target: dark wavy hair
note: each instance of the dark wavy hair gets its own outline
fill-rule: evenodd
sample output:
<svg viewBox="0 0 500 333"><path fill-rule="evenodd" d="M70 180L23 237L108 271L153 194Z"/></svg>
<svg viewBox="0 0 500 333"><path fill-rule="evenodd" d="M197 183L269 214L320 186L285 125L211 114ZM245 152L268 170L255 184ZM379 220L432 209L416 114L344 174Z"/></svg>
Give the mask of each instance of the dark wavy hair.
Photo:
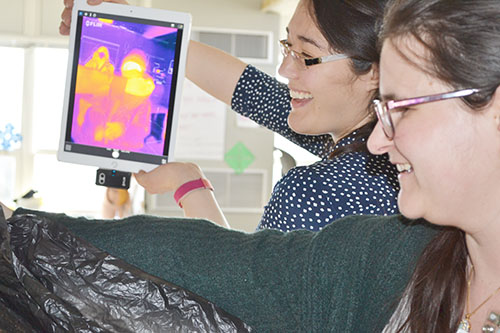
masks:
<svg viewBox="0 0 500 333"><path fill-rule="evenodd" d="M381 24L387 0L308 0L307 7L311 16L315 19L316 24L332 49L338 52L346 54L350 57L352 70L354 74L359 76L367 73L371 70L373 65L378 64L380 56L377 46L377 33ZM372 120L356 130L355 142L337 149L330 154L330 158L345 153L357 151L367 151L366 141L376 123L376 118L372 113ZM378 91L373 91L372 99L378 95Z"/></svg>
<svg viewBox="0 0 500 333"><path fill-rule="evenodd" d="M481 110L488 105L500 83L500 1L496 0L392 0L388 5L379 39L379 46L387 41L392 42L397 48L398 42L404 43L408 38L413 38L423 45L426 51L424 61L420 69L454 89L481 88L481 93L461 99L472 110ZM402 324L394 331L401 332L455 332L461 320L466 296L466 268L468 255L464 232L456 228L450 227L444 229L426 248L419 259L414 272L402 296L405 306L399 308L393 316L403 318Z"/></svg>

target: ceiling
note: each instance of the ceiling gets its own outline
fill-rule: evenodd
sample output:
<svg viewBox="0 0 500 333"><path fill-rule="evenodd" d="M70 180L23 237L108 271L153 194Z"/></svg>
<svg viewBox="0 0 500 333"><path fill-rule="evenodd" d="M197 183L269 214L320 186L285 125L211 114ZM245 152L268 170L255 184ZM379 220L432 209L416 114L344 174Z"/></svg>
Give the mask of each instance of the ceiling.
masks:
<svg viewBox="0 0 500 333"><path fill-rule="evenodd" d="M291 17L299 0L261 0L261 7L263 11L272 12L279 14L285 17Z"/></svg>

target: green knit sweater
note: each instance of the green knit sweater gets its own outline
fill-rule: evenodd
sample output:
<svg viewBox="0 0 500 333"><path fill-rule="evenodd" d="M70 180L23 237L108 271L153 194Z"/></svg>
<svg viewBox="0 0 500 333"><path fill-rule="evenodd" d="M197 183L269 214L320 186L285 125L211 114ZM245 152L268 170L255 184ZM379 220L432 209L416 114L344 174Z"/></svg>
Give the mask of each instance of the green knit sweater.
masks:
<svg viewBox="0 0 500 333"><path fill-rule="evenodd" d="M277 231L267 230L249 234L223 229L208 221L165 218L150 216L136 216L121 220L108 221L69 217L65 215L37 212L18 209L14 214L33 213L63 223L77 235L113 255L121 258L145 271L190 290L243 320L258 332L381 332L397 305L398 297L408 281L416 260L427 243L440 230L423 221L408 221L400 216L384 217L351 216L337 221L320 232L296 231L285 234Z"/></svg>

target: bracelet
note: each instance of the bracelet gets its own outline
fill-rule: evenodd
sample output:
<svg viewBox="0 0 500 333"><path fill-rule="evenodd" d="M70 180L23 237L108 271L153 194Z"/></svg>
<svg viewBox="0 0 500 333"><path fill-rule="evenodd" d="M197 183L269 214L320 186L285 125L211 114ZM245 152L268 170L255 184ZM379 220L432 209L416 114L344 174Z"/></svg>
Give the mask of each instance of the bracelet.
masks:
<svg viewBox="0 0 500 333"><path fill-rule="evenodd" d="M181 203L180 202L186 195L195 190L200 189L208 189L212 191L214 190L214 189L209 180L204 178L199 178L199 179L187 182L182 185L176 190L174 194L174 198L176 202L181 208L183 207Z"/></svg>

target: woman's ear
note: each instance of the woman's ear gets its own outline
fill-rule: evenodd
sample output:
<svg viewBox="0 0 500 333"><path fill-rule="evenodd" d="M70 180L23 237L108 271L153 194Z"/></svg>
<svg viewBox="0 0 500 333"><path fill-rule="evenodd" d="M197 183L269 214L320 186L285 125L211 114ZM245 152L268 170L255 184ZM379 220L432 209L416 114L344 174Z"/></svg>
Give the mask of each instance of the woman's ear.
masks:
<svg viewBox="0 0 500 333"><path fill-rule="evenodd" d="M493 95L491 103L491 107L493 111L493 116L496 123L496 128L497 126L498 131L500 131L500 87L499 85Z"/></svg>
<svg viewBox="0 0 500 333"><path fill-rule="evenodd" d="M379 78L379 64L377 63L373 63L372 66L371 71L372 79L377 81L378 84Z"/></svg>
<svg viewBox="0 0 500 333"><path fill-rule="evenodd" d="M378 89L379 81L379 68L378 64L374 63L373 65L372 63L371 69L367 73L360 76L360 80L361 80L368 83L369 89L370 91L376 89Z"/></svg>

